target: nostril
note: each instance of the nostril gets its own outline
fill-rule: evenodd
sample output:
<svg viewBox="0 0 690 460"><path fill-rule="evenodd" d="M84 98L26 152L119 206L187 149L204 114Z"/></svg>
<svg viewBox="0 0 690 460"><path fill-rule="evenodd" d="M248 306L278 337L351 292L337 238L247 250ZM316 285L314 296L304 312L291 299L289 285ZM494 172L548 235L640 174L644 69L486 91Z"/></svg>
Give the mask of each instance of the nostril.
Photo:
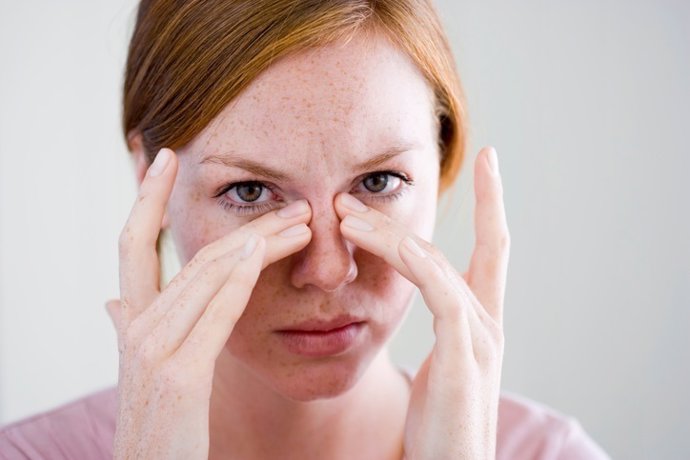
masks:
<svg viewBox="0 0 690 460"><path fill-rule="evenodd" d="M312 285L326 292L333 292L357 278L358 270L350 246L345 240L340 239L339 242L316 237L310 243L300 254L292 267L291 280L293 285L298 288L302 288L308 285Z"/></svg>
<svg viewBox="0 0 690 460"><path fill-rule="evenodd" d="M345 284L349 283L355 280L358 274L357 264L352 260L348 274L347 273Z"/></svg>

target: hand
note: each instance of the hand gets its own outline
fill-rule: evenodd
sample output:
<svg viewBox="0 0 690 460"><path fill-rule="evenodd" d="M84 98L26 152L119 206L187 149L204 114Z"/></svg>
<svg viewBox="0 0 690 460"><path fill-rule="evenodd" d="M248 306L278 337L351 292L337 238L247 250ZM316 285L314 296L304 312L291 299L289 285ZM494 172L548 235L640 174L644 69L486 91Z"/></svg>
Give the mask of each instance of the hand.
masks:
<svg viewBox="0 0 690 460"><path fill-rule="evenodd" d="M361 211L346 208L346 203L356 199L350 196L338 196L336 208L342 219L340 228L345 238L385 260L420 289L424 300L433 315L436 341L430 354L414 379L406 423L404 446L407 459L495 459L498 407L504 339L502 323L504 297L510 242L502 196L502 186L497 166L492 170L490 156L495 154L492 148L484 148L478 155L475 165L475 192L477 201L475 212L476 245L467 274L463 278L451 265L440 251L385 215L360 203ZM368 223L372 230L362 230L366 225L358 224L355 219Z"/></svg>
<svg viewBox="0 0 690 460"><path fill-rule="evenodd" d="M209 406L215 362L247 304L260 272L264 267L307 246L312 233L305 223L312 217L307 201L295 202L283 209L267 213L201 249L163 291L159 291L159 264L155 245L178 168L176 155L170 149L162 149L142 182L139 194L119 239L120 275L120 300L108 302L107 307L117 331L120 356L118 391L119 402L114 449L114 458L164 458L207 459L209 449ZM158 163L168 158L158 175L152 174Z"/></svg>

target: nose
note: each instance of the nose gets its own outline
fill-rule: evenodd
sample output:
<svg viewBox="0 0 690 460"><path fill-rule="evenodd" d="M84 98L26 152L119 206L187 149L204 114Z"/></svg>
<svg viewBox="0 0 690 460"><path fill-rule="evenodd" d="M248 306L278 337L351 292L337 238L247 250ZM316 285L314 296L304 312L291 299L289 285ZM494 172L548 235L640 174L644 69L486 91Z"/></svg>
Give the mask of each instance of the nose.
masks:
<svg viewBox="0 0 690 460"><path fill-rule="evenodd" d="M296 288L304 288L310 285L327 292L332 292L354 280L358 273L357 266L353 258L354 244L344 239L339 227L340 223L332 202L330 206L317 208L312 205L312 218L309 224L312 234L312 239L306 247L294 255L294 263L292 267L291 282Z"/></svg>

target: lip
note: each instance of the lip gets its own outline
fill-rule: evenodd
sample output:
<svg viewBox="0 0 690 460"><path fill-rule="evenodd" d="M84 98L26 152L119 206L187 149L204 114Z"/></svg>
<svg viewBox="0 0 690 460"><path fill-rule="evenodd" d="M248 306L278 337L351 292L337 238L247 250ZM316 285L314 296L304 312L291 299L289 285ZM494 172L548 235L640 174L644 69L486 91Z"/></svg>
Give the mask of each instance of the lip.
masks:
<svg viewBox="0 0 690 460"><path fill-rule="evenodd" d="M336 318L328 320L315 319L302 322L285 329L274 331L288 352L309 357L322 357L335 356L346 352L356 345L367 322L348 316L341 316Z"/></svg>
<svg viewBox="0 0 690 460"><path fill-rule="evenodd" d="M365 321L350 315L342 315L331 319L313 319L301 322L278 331L279 332L326 332L341 328L353 323L360 323Z"/></svg>

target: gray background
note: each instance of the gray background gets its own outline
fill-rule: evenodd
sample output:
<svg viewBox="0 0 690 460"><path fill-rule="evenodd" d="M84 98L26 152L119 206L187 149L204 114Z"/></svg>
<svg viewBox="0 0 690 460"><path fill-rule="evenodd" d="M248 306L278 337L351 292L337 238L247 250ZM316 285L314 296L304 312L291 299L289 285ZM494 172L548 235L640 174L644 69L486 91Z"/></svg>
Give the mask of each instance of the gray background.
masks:
<svg viewBox="0 0 690 460"><path fill-rule="evenodd" d="M681 1L577 1L469 2L437 1L454 49L468 98L471 127L469 167L482 144L496 145L500 159L513 244L506 301L506 349L502 387L543 402L580 420L585 428L613 457L631 459L690 457L690 378L689 363L690 251L689 160L685 141L690 119L690 3ZM1 1L0 18L0 422L7 422L51 407L115 382L117 357L114 335L102 303L117 294L117 237L137 190L119 130L121 77L134 1ZM448 200L441 206L436 242L459 268L465 270L472 248L472 180L468 166ZM432 344L430 319L419 299L392 348L399 363L416 367Z"/></svg>

